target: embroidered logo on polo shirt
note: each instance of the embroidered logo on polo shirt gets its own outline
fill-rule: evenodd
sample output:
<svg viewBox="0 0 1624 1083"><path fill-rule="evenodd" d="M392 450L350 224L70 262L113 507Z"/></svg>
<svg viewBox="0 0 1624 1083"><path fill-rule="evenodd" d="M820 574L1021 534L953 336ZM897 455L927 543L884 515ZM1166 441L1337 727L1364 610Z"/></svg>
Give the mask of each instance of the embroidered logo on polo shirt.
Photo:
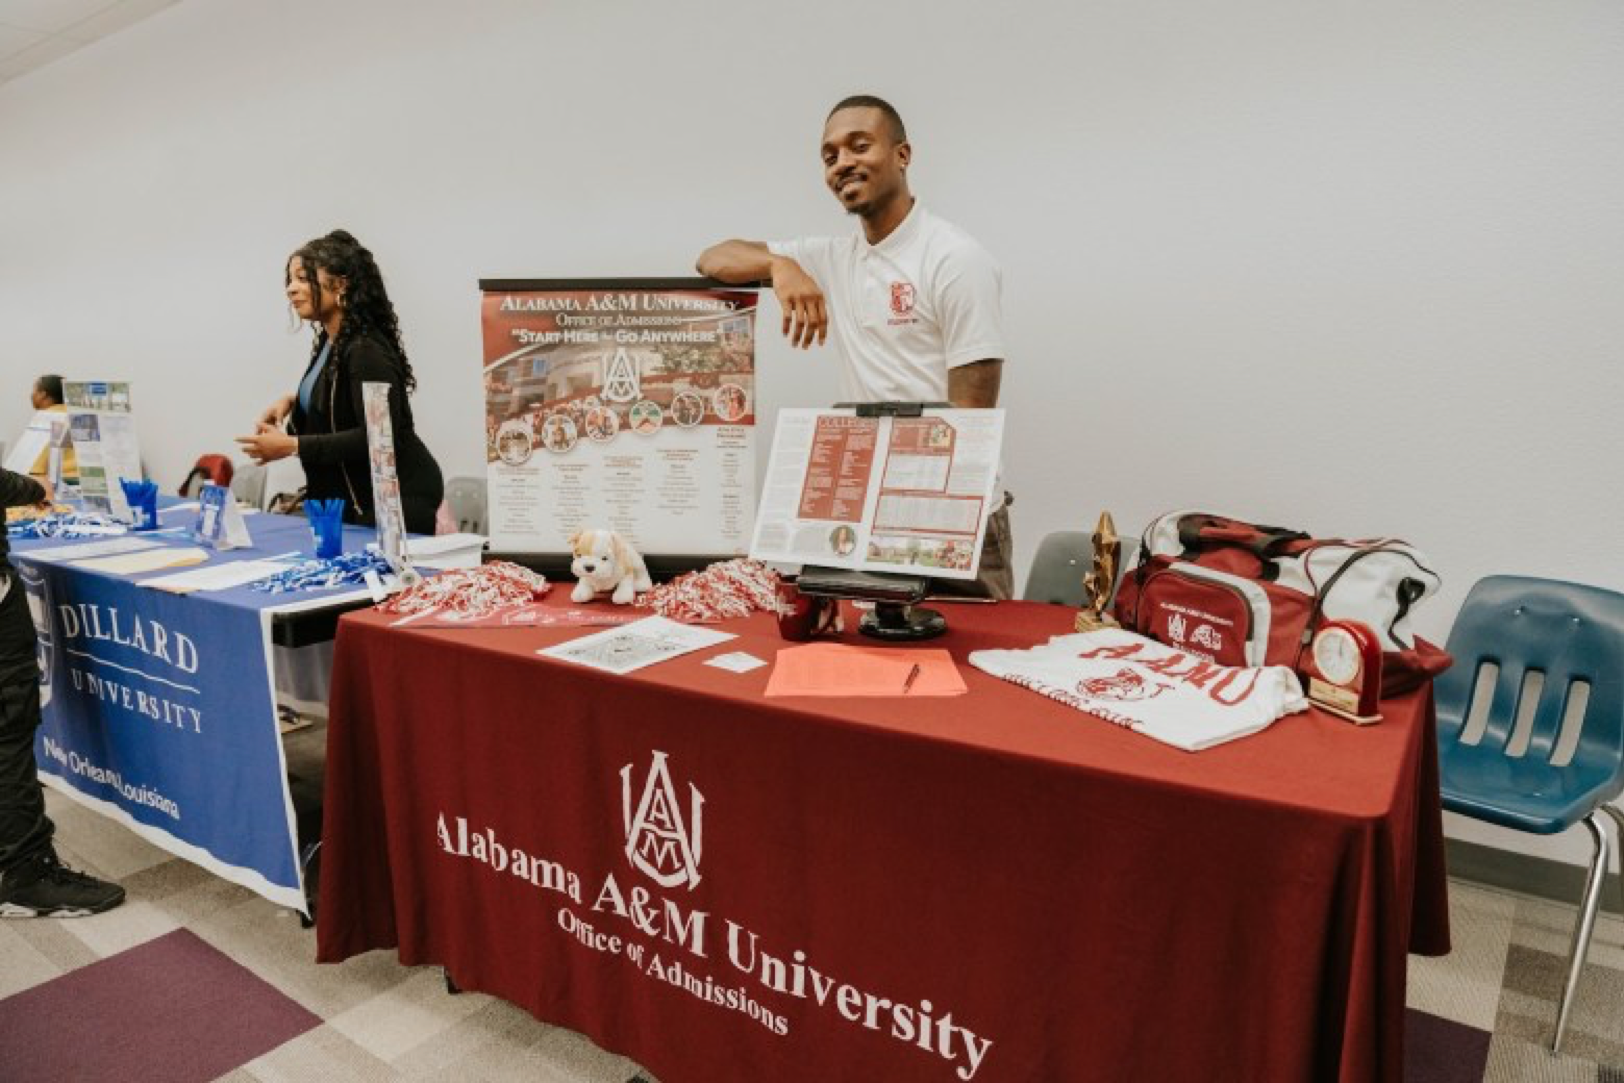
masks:
<svg viewBox="0 0 1624 1083"><path fill-rule="evenodd" d="M905 322L912 322L911 318L914 308L916 294L914 285L907 282L892 282L890 286L890 308L893 316L898 318L891 321L892 323Z"/></svg>
<svg viewBox="0 0 1624 1083"><path fill-rule="evenodd" d="M632 802L632 764L625 765L620 772L623 784L623 813L626 835L625 854L632 864L662 887L671 888L686 884L691 891L700 881L699 863L702 849L702 821L703 795L690 783L689 817L686 822L669 772L666 753L656 750L634 813Z"/></svg>

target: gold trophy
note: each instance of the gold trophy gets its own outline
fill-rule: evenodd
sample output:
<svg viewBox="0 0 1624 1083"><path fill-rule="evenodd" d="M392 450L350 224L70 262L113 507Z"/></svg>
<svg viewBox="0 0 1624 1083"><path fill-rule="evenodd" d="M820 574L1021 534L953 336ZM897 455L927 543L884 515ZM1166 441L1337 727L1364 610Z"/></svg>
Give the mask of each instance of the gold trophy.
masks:
<svg viewBox="0 0 1624 1083"><path fill-rule="evenodd" d="M1092 569L1083 579L1084 603L1074 622L1075 631L1085 632L1108 628L1120 627L1119 622L1105 611L1114 587L1121 556L1121 541L1115 530L1113 519L1108 511L1102 511L1092 538L1093 556Z"/></svg>

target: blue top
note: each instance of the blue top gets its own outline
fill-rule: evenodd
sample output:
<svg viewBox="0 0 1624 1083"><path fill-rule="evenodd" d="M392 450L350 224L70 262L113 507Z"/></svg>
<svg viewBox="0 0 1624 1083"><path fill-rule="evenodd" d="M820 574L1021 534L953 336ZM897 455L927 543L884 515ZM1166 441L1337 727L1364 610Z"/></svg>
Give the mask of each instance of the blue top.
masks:
<svg viewBox="0 0 1624 1083"><path fill-rule="evenodd" d="M307 413L310 411L310 399L316 382L320 376L328 359L331 348L330 338L323 346L315 362L301 382L298 393L298 400L302 410Z"/></svg>

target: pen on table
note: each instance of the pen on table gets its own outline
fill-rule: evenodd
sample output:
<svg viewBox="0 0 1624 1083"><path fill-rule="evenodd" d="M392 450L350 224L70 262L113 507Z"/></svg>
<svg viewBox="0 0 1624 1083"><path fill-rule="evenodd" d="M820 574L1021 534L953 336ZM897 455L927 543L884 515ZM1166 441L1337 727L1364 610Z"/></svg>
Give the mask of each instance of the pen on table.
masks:
<svg viewBox="0 0 1624 1083"><path fill-rule="evenodd" d="M902 694L908 694L915 681L921 673L921 668L918 664L914 664L905 680L902 690Z"/></svg>

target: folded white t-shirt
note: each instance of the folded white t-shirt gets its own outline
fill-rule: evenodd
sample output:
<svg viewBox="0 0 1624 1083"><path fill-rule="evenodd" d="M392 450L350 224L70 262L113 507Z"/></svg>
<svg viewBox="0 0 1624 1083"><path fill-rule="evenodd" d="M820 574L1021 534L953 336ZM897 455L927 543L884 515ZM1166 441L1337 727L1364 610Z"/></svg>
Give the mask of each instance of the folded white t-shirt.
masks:
<svg viewBox="0 0 1624 1083"><path fill-rule="evenodd" d="M1308 708L1298 677L1288 666L1225 667L1118 628L1055 636L1046 644L1026 650L984 650L970 653L968 661L981 670L1179 748L1193 752L1260 731L1281 716Z"/></svg>

